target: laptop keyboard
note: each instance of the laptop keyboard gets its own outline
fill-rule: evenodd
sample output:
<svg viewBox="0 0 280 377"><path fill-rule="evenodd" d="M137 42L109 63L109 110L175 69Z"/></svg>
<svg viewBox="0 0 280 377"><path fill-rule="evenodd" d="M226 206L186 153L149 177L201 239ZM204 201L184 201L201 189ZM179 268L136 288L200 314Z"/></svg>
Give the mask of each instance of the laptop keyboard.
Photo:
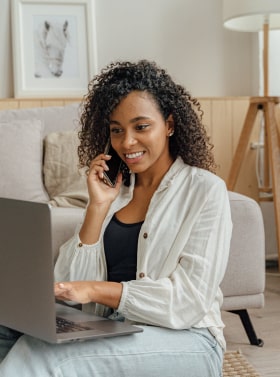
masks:
<svg viewBox="0 0 280 377"><path fill-rule="evenodd" d="M60 317L56 317L56 331L57 333L74 332L88 330L92 330L92 328L86 326L66 319Z"/></svg>

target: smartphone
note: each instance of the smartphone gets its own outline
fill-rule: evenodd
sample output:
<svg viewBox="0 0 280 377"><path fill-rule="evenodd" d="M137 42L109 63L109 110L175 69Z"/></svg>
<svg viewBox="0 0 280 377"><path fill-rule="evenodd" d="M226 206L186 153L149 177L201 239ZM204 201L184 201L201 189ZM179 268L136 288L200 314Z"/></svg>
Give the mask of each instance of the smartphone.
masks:
<svg viewBox="0 0 280 377"><path fill-rule="evenodd" d="M111 159L106 161L107 167L108 165L109 170L103 172L104 177L103 178L103 182L112 187L115 187L118 175L121 169L123 162L122 160L117 153L112 147L110 141L106 145L104 153L109 155L112 156Z"/></svg>

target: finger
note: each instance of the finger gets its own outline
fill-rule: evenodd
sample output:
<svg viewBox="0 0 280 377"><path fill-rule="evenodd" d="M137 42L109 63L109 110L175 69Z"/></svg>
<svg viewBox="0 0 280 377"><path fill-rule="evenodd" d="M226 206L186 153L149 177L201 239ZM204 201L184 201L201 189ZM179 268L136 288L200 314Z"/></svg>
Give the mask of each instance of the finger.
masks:
<svg viewBox="0 0 280 377"><path fill-rule="evenodd" d="M54 288L55 294L59 294L69 291L71 288L64 283L56 283Z"/></svg>
<svg viewBox="0 0 280 377"><path fill-rule="evenodd" d="M104 167L95 165L91 168L90 169L88 173L88 179L90 180L95 177L99 177L97 178L101 179L103 178L104 170L105 170ZM107 168L106 170L108 170Z"/></svg>
<svg viewBox="0 0 280 377"><path fill-rule="evenodd" d="M93 168L93 169L97 167L98 166L100 166L104 168L104 170L109 170L108 165L107 167L106 161L110 160L112 156L104 154L100 154L102 155L99 155L91 161L90 165L90 169Z"/></svg>
<svg viewBox="0 0 280 377"><path fill-rule="evenodd" d="M103 154L101 155L103 159L108 160L109 160L113 157L109 154Z"/></svg>
<svg viewBox="0 0 280 377"><path fill-rule="evenodd" d="M56 289L58 288L55 288L54 293L55 297L64 297L64 295L67 291Z"/></svg>
<svg viewBox="0 0 280 377"><path fill-rule="evenodd" d="M98 176L101 180L103 179L103 175L104 171L108 171L109 169L108 165L106 164L105 160L100 160L96 161L92 161L92 163L91 163L88 175L93 175Z"/></svg>
<svg viewBox="0 0 280 377"><path fill-rule="evenodd" d="M59 283L58 284L58 288L60 288L60 289L65 291L66 290L71 290L72 288L72 284L68 282L61 282Z"/></svg>
<svg viewBox="0 0 280 377"><path fill-rule="evenodd" d="M60 301L67 301L68 299L68 297L61 295L55 295L55 298Z"/></svg>
<svg viewBox="0 0 280 377"><path fill-rule="evenodd" d="M122 173L119 173L117 177L116 186L115 187L118 191L122 183Z"/></svg>
<svg viewBox="0 0 280 377"><path fill-rule="evenodd" d="M91 161L91 164L95 165L95 164L99 165L102 164L106 164L106 161L110 160L112 156L103 154L101 154Z"/></svg>

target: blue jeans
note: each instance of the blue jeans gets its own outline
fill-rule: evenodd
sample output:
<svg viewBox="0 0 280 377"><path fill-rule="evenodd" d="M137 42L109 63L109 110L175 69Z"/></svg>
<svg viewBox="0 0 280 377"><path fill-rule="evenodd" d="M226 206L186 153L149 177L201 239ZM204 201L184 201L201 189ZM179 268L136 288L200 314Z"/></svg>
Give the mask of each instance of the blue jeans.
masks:
<svg viewBox="0 0 280 377"><path fill-rule="evenodd" d="M20 334L0 326L0 377L13 377L17 376L26 377L96 377L112 376L117 377L195 377L222 377L223 351L214 338L207 329L173 330L150 326L143 326L145 332L137 334L72 343L56 345L47 343L29 336Z"/></svg>

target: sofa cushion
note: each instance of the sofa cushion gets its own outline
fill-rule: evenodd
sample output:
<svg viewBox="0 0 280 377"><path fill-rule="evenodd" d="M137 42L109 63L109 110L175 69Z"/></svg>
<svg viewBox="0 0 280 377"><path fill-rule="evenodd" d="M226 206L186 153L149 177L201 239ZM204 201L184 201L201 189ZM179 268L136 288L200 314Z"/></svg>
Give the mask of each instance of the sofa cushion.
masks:
<svg viewBox="0 0 280 377"><path fill-rule="evenodd" d="M78 158L77 149L79 142L77 131L67 131L63 132L55 132L47 135L44 140L44 164L43 168L44 176L44 181L46 189L51 199L50 203L55 206L64 207L85 207L88 199L88 194L85 174L78 169Z"/></svg>
<svg viewBox="0 0 280 377"><path fill-rule="evenodd" d="M25 120L19 121L15 120L8 122L0 122L0 159L1 163L0 168L0 196L18 199L36 201L46 201L49 199L43 185L42 172L42 136L43 128L40 120Z"/></svg>

